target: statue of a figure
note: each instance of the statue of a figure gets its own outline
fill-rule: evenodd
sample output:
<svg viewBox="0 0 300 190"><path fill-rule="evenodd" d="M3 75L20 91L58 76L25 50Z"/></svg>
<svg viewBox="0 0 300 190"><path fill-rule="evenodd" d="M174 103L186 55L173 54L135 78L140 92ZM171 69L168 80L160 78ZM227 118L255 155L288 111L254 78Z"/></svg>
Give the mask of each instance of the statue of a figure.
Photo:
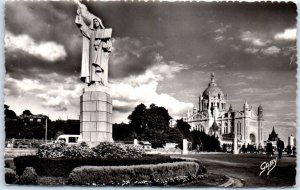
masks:
<svg viewBox="0 0 300 190"><path fill-rule="evenodd" d="M78 8L76 17L75 22L79 28L83 36L82 55L81 76L81 80L89 85L94 84L99 84L107 86L108 82L108 65L109 55L111 51L112 47L111 39L112 29L106 29L103 25L101 20L88 11L86 6L82 4L78 1ZM89 27L84 20L88 21L90 23Z"/></svg>

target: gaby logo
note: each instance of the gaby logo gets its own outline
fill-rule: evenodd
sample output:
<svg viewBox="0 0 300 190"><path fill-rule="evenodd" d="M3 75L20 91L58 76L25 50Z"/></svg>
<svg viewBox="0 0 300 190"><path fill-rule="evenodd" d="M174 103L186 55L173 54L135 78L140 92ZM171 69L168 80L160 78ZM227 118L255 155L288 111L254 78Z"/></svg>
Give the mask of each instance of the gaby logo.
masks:
<svg viewBox="0 0 300 190"><path fill-rule="evenodd" d="M277 163L277 158L276 156L274 160L273 158L270 162L264 162L260 165L260 169L262 170L259 175L259 176L266 171L267 171L267 175L269 175L269 174L275 167Z"/></svg>

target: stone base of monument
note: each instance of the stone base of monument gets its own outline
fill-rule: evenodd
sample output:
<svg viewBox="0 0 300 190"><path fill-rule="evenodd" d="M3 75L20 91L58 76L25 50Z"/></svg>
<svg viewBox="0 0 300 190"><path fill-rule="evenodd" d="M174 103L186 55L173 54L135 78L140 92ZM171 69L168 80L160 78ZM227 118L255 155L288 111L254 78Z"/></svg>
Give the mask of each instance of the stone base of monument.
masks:
<svg viewBox="0 0 300 190"><path fill-rule="evenodd" d="M80 98L80 132L82 141L87 143L91 147L95 146L101 142L113 142L112 135L112 101L107 87L100 85L92 85L84 88L83 93Z"/></svg>

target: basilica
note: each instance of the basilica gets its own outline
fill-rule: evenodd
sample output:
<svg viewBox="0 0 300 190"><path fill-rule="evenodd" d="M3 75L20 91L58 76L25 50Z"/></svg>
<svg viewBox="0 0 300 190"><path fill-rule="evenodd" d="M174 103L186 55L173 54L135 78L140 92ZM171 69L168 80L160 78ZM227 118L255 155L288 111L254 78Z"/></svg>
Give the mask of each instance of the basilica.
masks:
<svg viewBox="0 0 300 190"><path fill-rule="evenodd" d="M227 104L227 97L217 85L214 74L213 72L211 75L211 80L206 89L199 97L199 101L198 108L195 106L192 112L188 112L183 119L185 121L191 125L191 130L203 131L207 134L216 136L219 140L222 147L223 144L230 146L233 144L234 134L236 134L238 148L240 148L243 144L247 145L248 144L257 145L255 146L263 145L262 133L263 121L263 109L261 105L255 110L245 102L243 106L243 109L239 111L233 110L232 106Z"/></svg>

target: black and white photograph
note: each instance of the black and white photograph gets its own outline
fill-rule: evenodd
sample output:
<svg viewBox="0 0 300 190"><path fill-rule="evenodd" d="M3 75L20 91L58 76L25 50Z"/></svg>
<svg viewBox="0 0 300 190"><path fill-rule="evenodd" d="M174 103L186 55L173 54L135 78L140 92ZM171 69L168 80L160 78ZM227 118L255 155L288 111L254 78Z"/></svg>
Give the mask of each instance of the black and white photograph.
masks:
<svg viewBox="0 0 300 190"><path fill-rule="evenodd" d="M91 1L87 0L43 1L18 1L6 0L4 4L4 56L5 66L3 88L5 146L4 151L4 170L5 186L30 186L139 187L220 187L224 188L237 187L245 188L268 187L292 187L296 186L297 124L297 2L261 2L149 1Z"/></svg>

